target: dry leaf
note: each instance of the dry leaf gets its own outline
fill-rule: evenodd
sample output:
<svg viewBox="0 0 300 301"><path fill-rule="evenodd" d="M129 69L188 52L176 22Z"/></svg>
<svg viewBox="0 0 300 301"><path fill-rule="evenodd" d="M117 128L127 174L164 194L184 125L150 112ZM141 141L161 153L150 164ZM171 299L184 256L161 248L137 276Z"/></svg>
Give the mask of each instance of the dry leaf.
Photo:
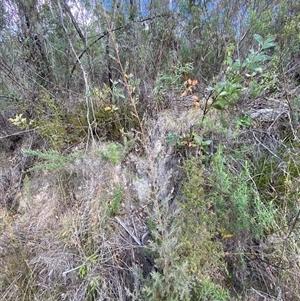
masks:
<svg viewBox="0 0 300 301"><path fill-rule="evenodd" d="M188 92L188 90L185 90L181 95L181 97L183 97L187 96Z"/></svg>
<svg viewBox="0 0 300 301"><path fill-rule="evenodd" d="M187 73L183 73L183 75L186 81L190 78L189 77Z"/></svg>

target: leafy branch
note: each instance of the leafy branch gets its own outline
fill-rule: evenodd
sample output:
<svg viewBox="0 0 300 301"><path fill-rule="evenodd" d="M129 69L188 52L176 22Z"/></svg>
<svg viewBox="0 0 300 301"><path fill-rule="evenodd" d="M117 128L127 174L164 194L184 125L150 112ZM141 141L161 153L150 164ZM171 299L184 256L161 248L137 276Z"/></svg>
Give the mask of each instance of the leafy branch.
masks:
<svg viewBox="0 0 300 301"><path fill-rule="evenodd" d="M227 106L236 102L245 89L247 80L255 78L258 75L264 73L263 64L271 58L267 53L268 50L276 45L274 36L270 36L265 40L259 35L255 33L254 38L258 43L258 50L254 50L252 49L246 59L242 63L239 58L234 61L230 55L234 48L229 47L224 61L225 71L224 80L217 82L207 88L210 93L212 101L210 105L208 105L208 98L206 101L204 117L212 107L218 110L223 110Z"/></svg>
<svg viewBox="0 0 300 301"><path fill-rule="evenodd" d="M33 167L26 170L26 172L29 172L42 169L43 170L57 170L63 168L66 164L71 163L72 163L77 159L81 157L81 153L73 153L67 156L62 155L58 151L54 150L50 150L43 152L44 151L28 150L23 149L22 151L21 151L23 155L30 156L34 156L45 161L44 163L41 163Z"/></svg>

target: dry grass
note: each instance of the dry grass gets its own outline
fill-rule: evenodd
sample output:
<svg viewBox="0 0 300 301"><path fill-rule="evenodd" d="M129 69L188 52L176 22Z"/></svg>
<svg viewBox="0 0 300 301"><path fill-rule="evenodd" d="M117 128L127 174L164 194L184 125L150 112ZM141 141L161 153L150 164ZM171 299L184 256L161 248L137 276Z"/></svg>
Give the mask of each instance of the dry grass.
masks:
<svg viewBox="0 0 300 301"><path fill-rule="evenodd" d="M138 269L148 274L153 264L147 260L144 253L140 252L140 246L131 238L136 235L140 240L147 230L146 219L151 194L145 195L143 200L138 200L144 187L138 184L151 185L148 172L148 158L139 162L136 156L130 155L116 164L103 159L102 153L107 151L106 144L97 144L80 159L63 169L49 172L37 171L30 176L19 195L19 212L11 217L3 210L1 222L1 289L0 295L2 300L102 300L128 300L126 290L131 291L139 285ZM114 201L114 192L121 186L122 194L117 214L132 234L128 234L125 230L109 213ZM157 160L165 155L163 147L155 156L156 176L163 180L164 166Z"/></svg>
<svg viewBox="0 0 300 301"><path fill-rule="evenodd" d="M124 289L126 285L118 285L118 281L122 282L127 279L123 274L130 274L127 263L128 252L136 248L114 221L108 217L108 209L115 186L120 185L127 187L120 171L120 165L115 166L104 162L99 158L94 160L88 157L93 153L89 153L82 161L62 172L46 174L40 172L29 181L27 189L27 196L24 190L20 197L27 197L21 213L11 217L3 211L2 215L1 260L2 300L60 300L85 300L91 281L99 282L95 289L101 288L100 294L114 295L120 288ZM86 275L80 277L80 269L75 267L86 266ZM124 193L124 203L131 201L128 197L128 193ZM96 259L88 260L92 256L96 256ZM123 291L118 293L125 295Z"/></svg>

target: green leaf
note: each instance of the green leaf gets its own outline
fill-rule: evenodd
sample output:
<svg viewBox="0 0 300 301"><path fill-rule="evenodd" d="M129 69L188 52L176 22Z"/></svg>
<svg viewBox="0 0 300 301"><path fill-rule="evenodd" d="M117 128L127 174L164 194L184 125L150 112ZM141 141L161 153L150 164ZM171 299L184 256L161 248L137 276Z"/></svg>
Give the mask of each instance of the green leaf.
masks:
<svg viewBox="0 0 300 301"><path fill-rule="evenodd" d="M87 275L87 269L86 265L82 265L79 270L79 273L82 279L83 278Z"/></svg>
<svg viewBox="0 0 300 301"><path fill-rule="evenodd" d="M266 41L264 42L262 46L262 50L264 50L275 46L276 44L275 40L275 36L274 36L270 35L272 36L267 37Z"/></svg>
<svg viewBox="0 0 300 301"><path fill-rule="evenodd" d="M218 83L219 87L224 87L228 85L228 82L226 81L222 81L224 82L220 82L219 85Z"/></svg>
<svg viewBox="0 0 300 301"><path fill-rule="evenodd" d="M223 110L224 108L224 107L217 103L213 105L214 108L218 110Z"/></svg>
<svg viewBox="0 0 300 301"><path fill-rule="evenodd" d="M213 140L206 140L204 141L203 142L203 146L206 146L211 145L212 141Z"/></svg>
<svg viewBox="0 0 300 301"><path fill-rule="evenodd" d="M261 45L263 45L263 38L258 34L254 34L254 36L253 36L256 41Z"/></svg>
<svg viewBox="0 0 300 301"><path fill-rule="evenodd" d="M180 138L179 134L175 132L170 132L169 134L168 132L165 138L168 144L172 146L177 146L179 142Z"/></svg>
<svg viewBox="0 0 300 301"><path fill-rule="evenodd" d="M234 72L240 69L241 65L241 64L240 60L236 60L232 66L232 71L234 71Z"/></svg>
<svg viewBox="0 0 300 301"><path fill-rule="evenodd" d="M261 73L263 72L263 69L260 67L256 67L258 68L254 68L254 72Z"/></svg>
<svg viewBox="0 0 300 301"><path fill-rule="evenodd" d="M255 56L253 61L256 62L263 62L269 59L269 56L261 53L259 54L256 56Z"/></svg>
<svg viewBox="0 0 300 301"><path fill-rule="evenodd" d="M91 258L91 260L96 260L100 257L99 256L98 254L94 254Z"/></svg>
<svg viewBox="0 0 300 301"><path fill-rule="evenodd" d="M199 135L195 135L193 141L194 139L194 142L198 145L202 145L203 144L203 140Z"/></svg>
<svg viewBox="0 0 300 301"><path fill-rule="evenodd" d="M271 48L275 46L275 43L273 43L265 42L262 46L262 50L265 50Z"/></svg>
<svg viewBox="0 0 300 301"><path fill-rule="evenodd" d="M219 95L219 96L223 96L228 95L228 92L226 91L222 91Z"/></svg>
<svg viewBox="0 0 300 301"><path fill-rule="evenodd" d="M227 59L227 63L230 67L231 65L232 67L233 61L231 57L228 57Z"/></svg>

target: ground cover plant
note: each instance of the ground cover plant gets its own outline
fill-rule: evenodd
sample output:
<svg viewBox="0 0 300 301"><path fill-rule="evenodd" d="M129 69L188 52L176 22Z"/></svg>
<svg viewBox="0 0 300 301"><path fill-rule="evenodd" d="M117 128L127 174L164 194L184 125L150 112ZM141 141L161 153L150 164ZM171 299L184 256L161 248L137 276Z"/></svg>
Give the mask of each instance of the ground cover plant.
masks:
<svg viewBox="0 0 300 301"><path fill-rule="evenodd" d="M176 1L38 1L6 0L0 4L0 76L0 294L1 300L88 300L209 300L213 301L242 300L300 300L299 151L300 6L297 1Z"/></svg>

